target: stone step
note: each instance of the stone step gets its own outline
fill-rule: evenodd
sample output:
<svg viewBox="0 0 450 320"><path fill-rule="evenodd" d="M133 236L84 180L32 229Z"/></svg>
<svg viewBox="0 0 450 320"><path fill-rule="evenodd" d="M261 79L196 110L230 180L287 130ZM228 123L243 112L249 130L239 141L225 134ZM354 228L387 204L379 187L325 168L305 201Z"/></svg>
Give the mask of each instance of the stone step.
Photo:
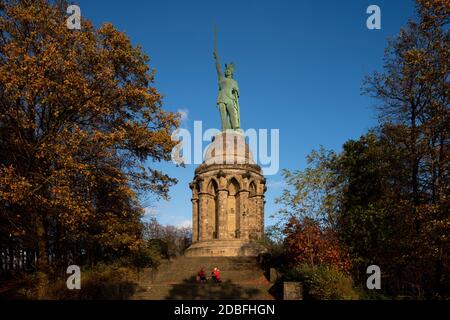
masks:
<svg viewBox="0 0 450 320"><path fill-rule="evenodd" d="M186 258L179 260L173 261L169 264L175 264L186 266L194 266L198 267L203 266L218 266L223 268L225 266L229 267L238 266L240 267L252 265L258 265L256 261L246 261L224 260L205 260L197 258Z"/></svg>
<svg viewBox="0 0 450 320"><path fill-rule="evenodd" d="M195 283L186 283L166 285L162 285L154 284L149 286L143 291L137 292L133 298L133 299L154 300L161 300L165 299L172 300L215 300L219 299L242 300L246 300L250 299L255 300L273 300L273 297L268 293L269 287L268 285L260 284L235 284L231 282L225 282L220 284L210 283L201 284Z"/></svg>
<svg viewBox="0 0 450 320"><path fill-rule="evenodd" d="M192 300L239 299L259 299L264 300L273 298L268 292L270 286L255 258L243 257L245 258L227 257L180 257L169 262L165 261L156 271L146 270L142 273L141 279L138 290L133 297L133 299L187 299ZM210 271L217 266L221 271L222 283L217 284L210 280L205 283L199 283L195 281L195 277L202 266L210 279Z"/></svg>
<svg viewBox="0 0 450 320"><path fill-rule="evenodd" d="M252 271L232 271L228 272L221 272L221 280L230 280L235 282L237 281L258 279L262 276L260 272L256 273ZM195 281L196 274L190 273L182 273L174 275L170 273L166 273L162 274L158 274L152 283L157 283L171 281ZM207 274L207 278L211 278L211 276Z"/></svg>
<svg viewBox="0 0 450 320"><path fill-rule="evenodd" d="M195 259L191 258L187 258L180 260L176 260L180 263L193 264L203 264L212 265L216 264L233 265L257 264L257 261L246 261L226 260L204 260L196 258ZM176 261L172 261L171 263Z"/></svg>
<svg viewBox="0 0 450 320"><path fill-rule="evenodd" d="M213 269L214 268L213 266L203 265L196 265L188 266L180 265L178 266L174 265L176 266L171 266L169 271L169 268L158 268L158 272L176 271L183 272L192 272L197 273L203 266L203 268L206 273L210 273ZM217 264L219 265L213 265L218 267L221 272L236 271L246 270L259 271L260 267L252 265L238 266L229 266L223 265Z"/></svg>

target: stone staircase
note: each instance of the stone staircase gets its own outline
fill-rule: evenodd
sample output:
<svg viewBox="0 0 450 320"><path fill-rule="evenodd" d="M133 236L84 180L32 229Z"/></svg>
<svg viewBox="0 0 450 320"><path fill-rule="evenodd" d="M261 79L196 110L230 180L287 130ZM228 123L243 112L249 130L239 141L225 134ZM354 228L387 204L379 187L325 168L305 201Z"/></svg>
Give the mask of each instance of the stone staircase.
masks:
<svg viewBox="0 0 450 320"><path fill-rule="evenodd" d="M156 272L146 271L142 276L137 290L132 299L141 300L160 300L164 299L177 300L213 300L222 299L245 300L274 300L268 291L271 285L264 276L263 272L255 258L249 257L180 257L168 262L161 264ZM200 268L203 267L209 278L211 270L216 266L220 268L222 283L214 283L210 280L206 283L199 283L195 281L195 277Z"/></svg>

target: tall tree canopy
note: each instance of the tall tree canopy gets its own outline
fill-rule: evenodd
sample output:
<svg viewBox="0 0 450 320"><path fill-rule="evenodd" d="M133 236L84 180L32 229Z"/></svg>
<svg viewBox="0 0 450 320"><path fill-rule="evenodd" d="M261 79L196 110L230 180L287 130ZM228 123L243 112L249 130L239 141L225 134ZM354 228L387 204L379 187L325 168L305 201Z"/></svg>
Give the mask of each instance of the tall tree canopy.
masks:
<svg viewBox="0 0 450 320"><path fill-rule="evenodd" d="M278 202L283 205L280 213L286 218L306 216L321 221L323 232L330 228L334 230L345 248L351 254L354 277L359 283L364 283L366 278L366 268L373 264L379 265L383 275L383 289L385 293L433 297L448 297L450 293L450 219L449 204L450 124L449 109L450 87L449 83L450 37L449 21L450 7L447 0L417 0L418 21L410 20L395 38L391 39L386 50L383 70L367 77L364 83L364 93L378 100L379 125L359 139L347 141L339 154L323 150L311 154L308 158L308 167L303 171L284 171L287 187ZM309 236L306 229L298 228L293 231L289 219L283 219L287 226L288 251L306 245L299 245ZM326 254L327 250L317 246L319 253Z"/></svg>
<svg viewBox="0 0 450 320"><path fill-rule="evenodd" d="M69 30L66 24L66 11L68 4L63 0L54 5L45 0L2 0L0 4L0 223L2 243L11 243L23 249L37 247L39 254L39 269L46 270L50 262L74 260L78 262L81 256L91 262L109 255L136 249L141 245L141 216L143 212L138 200L140 193L150 193L162 197L168 197L168 188L176 181L160 171L145 166L147 160L160 161L169 160L172 147L171 133L178 125L178 115L162 110L161 96L153 86L155 71L148 66L149 59L138 46L133 46L127 36L108 23L97 29L89 21L82 19L82 30Z"/></svg>

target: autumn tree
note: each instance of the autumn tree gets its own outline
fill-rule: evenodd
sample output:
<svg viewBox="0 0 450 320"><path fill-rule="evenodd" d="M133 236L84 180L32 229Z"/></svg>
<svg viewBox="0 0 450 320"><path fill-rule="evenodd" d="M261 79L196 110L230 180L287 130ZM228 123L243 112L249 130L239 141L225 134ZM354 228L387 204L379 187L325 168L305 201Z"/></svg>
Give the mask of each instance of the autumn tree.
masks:
<svg viewBox="0 0 450 320"><path fill-rule="evenodd" d="M349 140L343 145L343 149L332 165L334 173L334 188L340 191L337 200L334 229L349 251L352 260L353 274L356 282L364 283L367 277L366 272L367 267L374 264L379 266L383 271L384 283L383 288L384 292L398 292L407 275L408 255L404 254L410 251L410 243L411 225L403 214L405 205L408 201L408 197L402 192L407 178L407 171L403 165L404 156L403 151L385 139L382 132L373 131L362 136L357 140Z"/></svg>
<svg viewBox="0 0 450 320"><path fill-rule="evenodd" d="M342 271L347 272L351 269L351 262L349 258L348 253L340 243L338 235L330 228L321 227L318 222L310 218L306 217L299 221L292 217L287 224L284 231L286 236L285 243L289 259L293 265L307 264L311 266L324 265L328 265L336 267Z"/></svg>
<svg viewBox="0 0 450 320"><path fill-rule="evenodd" d="M192 233L192 229L188 227L169 225L163 225L159 223L155 217L152 217L143 223L144 227L143 235L144 240L152 246L158 248L162 256L168 258L182 255L191 244Z"/></svg>
<svg viewBox="0 0 450 320"><path fill-rule="evenodd" d="M322 146L318 151L314 150L307 158L307 167L303 170L283 170L283 175L285 182L285 187L281 196L275 200L281 206L276 216L280 221L279 225L284 234L284 245L291 265L307 264L311 266L324 265L331 265L345 272L350 270L351 265L347 250L341 243L340 239L334 230L336 207L338 203L339 190L336 186L333 166L338 156L335 152L325 150Z"/></svg>
<svg viewBox="0 0 450 320"><path fill-rule="evenodd" d="M286 187L277 202L281 207L276 216L280 219L278 224L285 227L285 244L292 263L307 262L311 265L337 260L326 258L333 247L345 249L351 260L353 279L365 288L367 266L374 264L380 266L383 276L382 292L391 296L406 295L417 297L441 298L450 296L450 275L449 252L450 247L449 182L449 85L448 81L450 48L449 43L450 32L448 27L450 8L446 0L417 0L418 22L410 20L395 38L391 39L386 50L383 70L365 78L364 93L377 99L378 103L379 125L357 139L347 141L339 153L325 150L313 151L308 157L307 167L302 170L284 170L283 175ZM336 236L337 242L329 242L326 236L327 231ZM324 243L339 243L339 247L330 245Z"/></svg>
<svg viewBox="0 0 450 320"><path fill-rule="evenodd" d="M449 266L448 261L450 245L449 232L450 223L448 194L450 185L448 175L450 159L449 144L449 107L450 87L448 83L450 54L449 29L450 6L446 0L417 0L418 22L411 20L389 44L386 52L383 72L377 72L366 79L365 93L374 97L380 102L378 106L381 130L385 141L402 155L402 160L391 166L391 170L403 172L401 187L397 189L397 194L402 200L402 206L398 207L397 214L402 217L405 228L411 228L404 241L410 245L406 255L405 269L408 274L415 275L414 284L418 290L428 295L443 293L444 283L448 283Z"/></svg>
<svg viewBox="0 0 450 320"><path fill-rule="evenodd" d="M147 166L148 161L168 161L173 144L169 135L178 126L178 115L162 110L162 97L153 86L155 71L148 66L149 59L138 46L133 46L127 36L107 23L97 29L88 20L82 19L82 30L68 30L65 12L68 5L64 0L54 4L44 0L8 0L0 2L0 203L1 237L6 238L13 237L18 247L38 249L38 269L47 272L49 263L84 260L90 263L139 248L142 242L142 225L140 221L143 211L138 200L140 195L150 193L160 197L167 197L169 188L175 181L164 173Z"/></svg>
<svg viewBox="0 0 450 320"><path fill-rule="evenodd" d="M300 221L304 218L307 217L325 224L330 224L333 210L335 191L332 187L333 172L330 165L336 157L336 153L322 147L318 150L313 150L307 157L307 167L303 170L293 170L283 169L282 174L285 184L282 195L274 201L282 207L277 212L275 216L285 223L293 217Z"/></svg>
<svg viewBox="0 0 450 320"><path fill-rule="evenodd" d="M284 235L282 252L270 248L264 259L270 263L271 268L275 266L282 272L284 281L301 281L304 289L305 299L350 299L357 298L358 294L353 290L353 282L349 274L352 269L352 261L346 244L337 232L336 228L337 220L337 211L340 204L341 193L340 184L336 183L335 164L340 154L322 149L312 152L307 158L307 167L303 170L284 170L285 187L282 194L277 200L281 207L276 216L278 218L277 229L281 229Z"/></svg>

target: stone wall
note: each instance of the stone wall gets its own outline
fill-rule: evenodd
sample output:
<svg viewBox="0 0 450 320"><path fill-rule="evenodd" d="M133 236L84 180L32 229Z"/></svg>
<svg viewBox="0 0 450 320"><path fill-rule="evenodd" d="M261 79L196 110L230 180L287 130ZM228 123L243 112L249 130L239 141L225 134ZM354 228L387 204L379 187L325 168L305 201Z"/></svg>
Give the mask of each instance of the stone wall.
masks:
<svg viewBox="0 0 450 320"><path fill-rule="evenodd" d="M232 165L211 165L206 167L198 174L190 185L192 193L193 242L216 239L260 239L263 233L264 219L264 201L265 179L259 172L255 172L254 168L248 167L237 168Z"/></svg>

